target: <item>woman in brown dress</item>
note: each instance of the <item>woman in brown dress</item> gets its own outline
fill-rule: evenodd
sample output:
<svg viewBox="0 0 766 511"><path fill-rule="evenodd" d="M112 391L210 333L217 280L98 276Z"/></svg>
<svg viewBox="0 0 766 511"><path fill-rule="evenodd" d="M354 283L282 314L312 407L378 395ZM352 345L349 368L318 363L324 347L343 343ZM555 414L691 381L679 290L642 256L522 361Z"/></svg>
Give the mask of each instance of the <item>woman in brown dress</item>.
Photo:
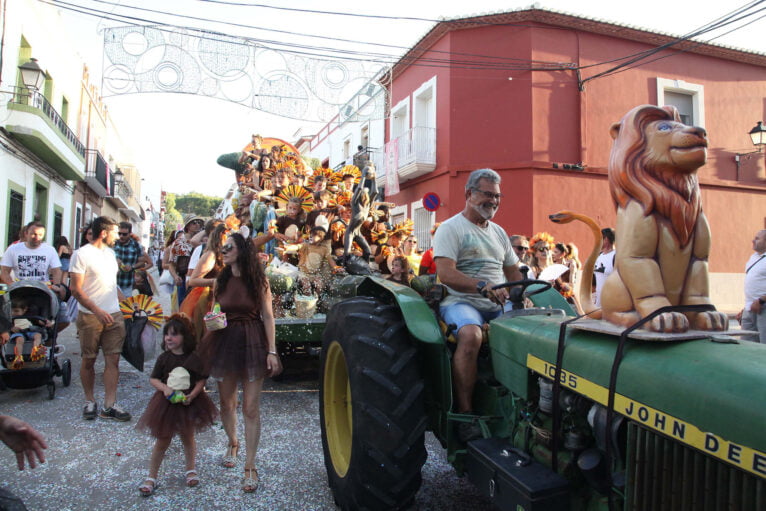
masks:
<svg viewBox="0 0 766 511"><path fill-rule="evenodd" d="M216 279L215 297L226 316L227 324L225 328L207 332L202 341L199 353L209 368L208 374L218 382L222 423L229 443L222 463L224 467L234 468L240 442L237 437L237 387L241 382L243 389L243 400L242 405L245 427L246 454L242 489L250 494L258 488L258 476L255 460L260 434L260 396L264 377L278 375L282 369L275 342L275 327L270 287L251 240L236 233L230 236L222 249L224 268Z"/></svg>

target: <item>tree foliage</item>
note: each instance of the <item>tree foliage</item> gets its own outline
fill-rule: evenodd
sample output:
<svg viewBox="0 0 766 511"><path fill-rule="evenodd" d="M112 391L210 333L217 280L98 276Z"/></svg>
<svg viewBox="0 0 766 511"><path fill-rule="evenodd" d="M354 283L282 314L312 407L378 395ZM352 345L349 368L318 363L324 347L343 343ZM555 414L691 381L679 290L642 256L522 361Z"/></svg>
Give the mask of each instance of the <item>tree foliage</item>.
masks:
<svg viewBox="0 0 766 511"><path fill-rule="evenodd" d="M212 216L223 199L220 197L209 196L196 192L191 192L184 195L173 195L175 208L181 215L192 214L196 216L208 217Z"/></svg>

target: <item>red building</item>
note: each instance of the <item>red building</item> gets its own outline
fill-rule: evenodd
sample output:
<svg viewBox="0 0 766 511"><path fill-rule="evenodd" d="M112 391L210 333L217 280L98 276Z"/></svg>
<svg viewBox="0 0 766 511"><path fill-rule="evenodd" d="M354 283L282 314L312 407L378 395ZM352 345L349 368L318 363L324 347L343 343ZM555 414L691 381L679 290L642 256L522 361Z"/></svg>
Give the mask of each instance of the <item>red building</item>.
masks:
<svg viewBox="0 0 766 511"><path fill-rule="evenodd" d="M387 122L387 147L397 146L400 192L386 198L403 206L398 212L414 219L421 238L428 243L427 228L432 220L441 221L462 210L465 203L463 190L469 171L487 166L501 173L504 196L496 221L510 234L530 234L547 230L558 240L576 242L584 260L593 241L584 225L554 225L547 216L564 208L590 215L603 226L615 226L615 209L609 193L606 173L611 141L608 128L634 106L642 104L675 105L686 123L706 127L710 141L708 163L699 171L704 210L709 218L714 238L710 261L711 285L720 305L733 310L741 300L742 267L750 253L753 232L766 227L766 179L763 152L740 156L755 150L747 134L766 114L766 55L676 39L670 36L537 9L440 22L398 61L390 76L391 113ZM442 198L435 216L424 211L421 199L429 191Z"/></svg>

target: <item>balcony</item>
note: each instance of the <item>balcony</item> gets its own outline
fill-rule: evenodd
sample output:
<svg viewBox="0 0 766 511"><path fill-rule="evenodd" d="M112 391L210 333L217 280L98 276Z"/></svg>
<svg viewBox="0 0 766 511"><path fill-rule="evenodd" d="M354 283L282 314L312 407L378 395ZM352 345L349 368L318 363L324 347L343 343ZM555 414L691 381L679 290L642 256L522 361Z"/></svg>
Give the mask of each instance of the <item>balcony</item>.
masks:
<svg viewBox="0 0 766 511"><path fill-rule="evenodd" d="M404 182L426 174L435 169L436 165L436 129L427 127L415 127L403 133L388 144L394 144L394 153L391 157L394 166L397 170L400 182ZM372 159L376 164L378 180L378 186L384 186L386 170L386 153L374 154Z"/></svg>
<svg viewBox="0 0 766 511"><path fill-rule="evenodd" d="M97 150L89 149L86 152L86 167L85 180L88 186L101 197L107 196L110 188L107 177L109 174L109 167L102 155Z"/></svg>
<svg viewBox="0 0 766 511"><path fill-rule="evenodd" d="M16 139L67 180L83 180L85 176L85 148L78 138L48 101L40 92L22 87L12 87L13 95L8 104L7 117L3 124L5 128Z"/></svg>
<svg viewBox="0 0 766 511"><path fill-rule="evenodd" d="M142 209L138 206L131 186L126 182L121 180L115 179L113 172L109 184L109 194L106 198L117 208L120 213L126 216L135 222L139 222L144 217Z"/></svg>

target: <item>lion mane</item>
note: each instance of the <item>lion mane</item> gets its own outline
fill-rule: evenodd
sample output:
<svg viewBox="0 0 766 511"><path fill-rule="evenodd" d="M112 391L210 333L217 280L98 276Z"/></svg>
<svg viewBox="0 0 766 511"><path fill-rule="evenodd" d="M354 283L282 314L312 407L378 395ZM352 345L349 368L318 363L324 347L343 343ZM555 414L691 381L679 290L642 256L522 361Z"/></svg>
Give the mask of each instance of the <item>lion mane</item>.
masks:
<svg viewBox="0 0 766 511"><path fill-rule="evenodd" d="M658 120L681 121L676 108L672 106L659 107L650 105L643 105L633 109L626 114L619 123L619 131L614 141L609 161L608 174L611 194L616 206L624 208L631 199L637 201L643 208L644 215L648 216L654 212L668 219L681 247L685 246L691 239L701 208L701 201L698 181L696 172L657 170L654 165L653 152L649 151L645 128L650 123Z"/></svg>

